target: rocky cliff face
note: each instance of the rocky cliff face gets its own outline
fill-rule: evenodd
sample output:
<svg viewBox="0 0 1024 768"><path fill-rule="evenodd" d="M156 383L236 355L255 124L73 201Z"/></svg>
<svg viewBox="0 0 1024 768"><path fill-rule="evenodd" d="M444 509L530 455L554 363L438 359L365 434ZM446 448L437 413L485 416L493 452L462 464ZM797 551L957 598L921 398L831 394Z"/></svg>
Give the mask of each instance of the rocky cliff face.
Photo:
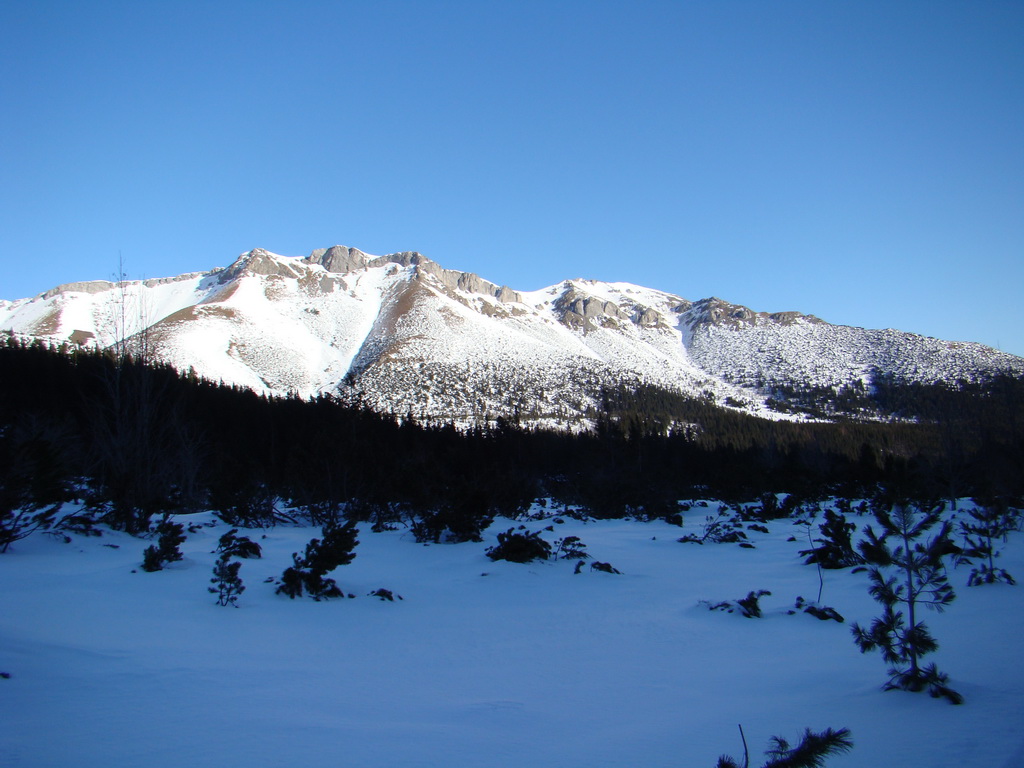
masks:
<svg viewBox="0 0 1024 768"><path fill-rule="evenodd" d="M374 257L352 247L334 246L300 258L281 257L258 248L242 255L226 268L156 280L118 284L101 281L67 284L30 299L0 303L0 329L25 336L106 346L122 335L145 338L152 355L183 370L271 394L336 394L381 410L428 420L474 423L505 416L574 429L588 422L607 387L651 385L716 400L766 417L797 418L771 409L780 387L841 389L881 373L912 381L957 380L1001 370L1024 376L1024 360L977 344L954 344L906 333L834 326L815 317L794 312L765 313L710 297L696 301L634 285L574 279L539 291L519 292L469 273L446 269L416 251Z"/></svg>

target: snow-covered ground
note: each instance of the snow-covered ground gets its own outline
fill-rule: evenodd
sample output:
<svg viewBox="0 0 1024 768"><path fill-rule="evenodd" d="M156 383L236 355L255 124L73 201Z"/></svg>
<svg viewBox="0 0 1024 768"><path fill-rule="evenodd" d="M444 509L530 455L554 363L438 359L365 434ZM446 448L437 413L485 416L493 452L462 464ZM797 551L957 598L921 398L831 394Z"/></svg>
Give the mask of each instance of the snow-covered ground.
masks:
<svg viewBox="0 0 1024 768"><path fill-rule="evenodd" d="M950 571L958 597L946 613L925 616L941 648L931 657L967 700L959 707L919 694L880 691L886 667L878 654L859 654L850 636L850 622L869 623L879 607L867 595L867 574L825 570L822 601L847 617L845 625L787 612L798 595L813 601L818 591L818 573L796 555L807 546L806 528L786 519L769 524L770 534L749 532L757 548L677 543L682 532L699 532L705 509L694 508L682 530L660 522L600 521L530 522L548 540L577 534L597 560L611 562L623 575L573 570L574 562L492 563L483 552L511 522L499 520L486 532L487 542L423 546L404 530L373 534L363 526L355 561L331 574L356 599L321 602L277 596L272 582L319 529L285 527L245 532L264 547L263 559L241 561L246 590L237 609L218 606L207 591L217 540L229 527L207 515L183 545L184 559L155 574L138 569L147 541L117 533L67 542L37 534L0 555L0 671L11 676L0 680L0 764L9 768L334 765L475 768L481 766L713 766L722 752L743 758L737 723L743 725L755 765L773 734L797 740L804 728L849 727L856 747L827 763L837 768L860 766L1019 768L1024 765L1024 662L1024 586L966 587L967 569ZM762 620L706 610L698 601L735 600L756 589L768 589ZM1000 565L1024 578L1024 539L1013 533ZM381 586L405 597L392 603L366 595Z"/></svg>

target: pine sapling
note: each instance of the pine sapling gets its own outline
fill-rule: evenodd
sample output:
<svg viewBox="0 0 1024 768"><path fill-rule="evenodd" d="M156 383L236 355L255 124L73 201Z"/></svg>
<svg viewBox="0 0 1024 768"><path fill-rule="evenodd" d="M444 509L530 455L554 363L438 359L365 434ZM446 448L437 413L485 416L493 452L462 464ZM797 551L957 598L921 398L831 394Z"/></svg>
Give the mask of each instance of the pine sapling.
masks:
<svg viewBox="0 0 1024 768"><path fill-rule="evenodd" d="M237 608L237 598L246 590L239 575L241 562L229 562L230 555L222 555L215 564L213 570L213 576L210 580L212 586L207 589L211 593L217 595L217 604L221 606L231 605Z"/></svg>
<svg viewBox="0 0 1024 768"><path fill-rule="evenodd" d="M1004 569L995 567L995 559L999 557L996 541L1005 538L1015 527L1015 511L1010 509L1004 499L988 504L976 504L975 508L968 512L970 519L961 521L959 527L965 541L961 561L970 563L977 558L983 561L972 569L968 581L968 586L990 584L1001 581L1011 585L1016 583L1013 577Z"/></svg>
<svg viewBox="0 0 1024 768"><path fill-rule="evenodd" d="M853 747L849 729L843 728L836 730L829 728L819 733L806 729L801 741L792 747L787 740L777 736L771 738L769 748L765 754L767 759L761 768L823 768L826 758L850 751ZM718 759L717 768L741 768L732 756L724 755ZM741 738L744 748L744 760L742 768L750 768L749 756L743 731L740 725Z"/></svg>
<svg viewBox="0 0 1024 768"><path fill-rule="evenodd" d="M889 666L889 681L883 686L884 690L928 691L934 697L943 697L955 704L963 703L962 695L946 686L948 676L938 671L934 664L922 667L920 658L938 649L938 643L917 615L921 606L942 612L954 599L955 594L946 577L943 557L958 551L950 539L951 524L941 521L941 505L915 507L908 502L891 505L877 504L872 512L883 533L879 536L869 525L865 530L866 538L860 542L859 549L869 566L870 594L884 609L867 630L855 622L851 628L856 642L862 653L878 649ZM929 541L922 540L926 533L938 524L939 530ZM906 607L906 617L899 606Z"/></svg>
<svg viewBox="0 0 1024 768"><path fill-rule="evenodd" d="M587 545L577 536L568 536L555 541L553 559L588 559L592 556L586 551Z"/></svg>

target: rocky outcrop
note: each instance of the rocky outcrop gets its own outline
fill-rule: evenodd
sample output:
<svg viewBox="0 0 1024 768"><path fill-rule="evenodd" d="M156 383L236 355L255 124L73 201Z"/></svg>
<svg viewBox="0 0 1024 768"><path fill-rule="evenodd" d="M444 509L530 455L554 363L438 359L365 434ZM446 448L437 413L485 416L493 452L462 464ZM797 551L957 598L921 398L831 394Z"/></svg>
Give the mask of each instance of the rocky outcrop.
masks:
<svg viewBox="0 0 1024 768"><path fill-rule="evenodd" d="M801 323L819 324L825 322L812 315L806 315L792 311L778 312L774 313L756 312L744 306L729 303L715 297L695 301L685 312L689 315L685 320L691 330L702 325L737 328L758 326L766 323L786 326Z"/></svg>
<svg viewBox="0 0 1024 768"><path fill-rule="evenodd" d="M329 248L314 250L304 261L311 264L318 264L323 267L329 272L342 274L359 270L365 268L370 260L368 255L356 248L352 248L342 245L336 245Z"/></svg>
<svg viewBox="0 0 1024 768"><path fill-rule="evenodd" d="M645 328L663 327L667 327L663 320L661 315L655 309L641 307L637 306L633 320L638 325Z"/></svg>
<svg viewBox="0 0 1024 768"><path fill-rule="evenodd" d="M116 284L108 281L97 280L97 281L74 282L60 285L54 288L48 290L42 294L42 299L49 299L64 293L77 293L95 294L112 289Z"/></svg>
<svg viewBox="0 0 1024 768"><path fill-rule="evenodd" d="M566 289L552 304L560 321L569 328L587 330L594 329L598 326L613 326L620 322L628 322L630 319L617 304L587 294L568 282Z"/></svg>
<svg viewBox="0 0 1024 768"><path fill-rule="evenodd" d="M416 266L418 275L430 275L436 278L448 289L495 297L503 303L522 302L521 294L505 286L499 287L473 273L445 269L419 252L413 251L398 252L373 258L358 249L340 245L315 250L302 261L323 266L328 272L341 274L393 264L403 267Z"/></svg>
<svg viewBox="0 0 1024 768"><path fill-rule="evenodd" d="M297 278L303 276L301 270L261 248L257 248L241 255L233 264L218 274L219 282L224 283L237 278L246 273L266 276L275 275L292 278Z"/></svg>

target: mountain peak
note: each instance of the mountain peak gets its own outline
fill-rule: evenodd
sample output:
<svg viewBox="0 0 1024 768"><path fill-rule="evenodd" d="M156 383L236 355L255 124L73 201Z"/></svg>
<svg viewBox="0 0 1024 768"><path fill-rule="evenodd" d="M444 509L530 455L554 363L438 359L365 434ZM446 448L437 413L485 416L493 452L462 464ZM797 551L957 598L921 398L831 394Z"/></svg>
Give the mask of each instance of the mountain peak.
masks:
<svg viewBox="0 0 1024 768"><path fill-rule="evenodd" d="M324 267L328 272L339 273L353 272L366 267L370 259L367 254L358 249L342 245L336 245L329 248L314 250L304 261L311 264L318 264Z"/></svg>
<svg viewBox="0 0 1024 768"><path fill-rule="evenodd" d="M267 276L272 275L278 275L284 277L299 277L300 271L293 265L294 259L278 255L261 248L256 248L242 254L220 274L220 281L225 282L236 278L244 274L251 274Z"/></svg>
<svg viewBox="0 0 1024 768"><path fill-rule="evenodd" d="M787 411L772 412L775 385L832 390L869 382L875 371L909 381L956 381L1003 371L1024 375L1024 359L974 344L953 344L897 331L876 331L832 325L798 312L760 312L713 296L695 302L653 288L578 278L524 295L469 272L446 269L415 250L374 256L347 245L313 250L308 257L278 255L259 247L242 254L227 268L169 278L131 282L118 292L107 282L69 284L33 298L0 303L0 327L17 336L108 345L127 335L149 331L153 356L180 369L270 394L338 394L382 411L465 424L528 413L537 424L579 429L609 387L649 385L693 396L710 396L765 417L796 418ZM111 322L126 306L144 308L126 328Z"/></svg>

